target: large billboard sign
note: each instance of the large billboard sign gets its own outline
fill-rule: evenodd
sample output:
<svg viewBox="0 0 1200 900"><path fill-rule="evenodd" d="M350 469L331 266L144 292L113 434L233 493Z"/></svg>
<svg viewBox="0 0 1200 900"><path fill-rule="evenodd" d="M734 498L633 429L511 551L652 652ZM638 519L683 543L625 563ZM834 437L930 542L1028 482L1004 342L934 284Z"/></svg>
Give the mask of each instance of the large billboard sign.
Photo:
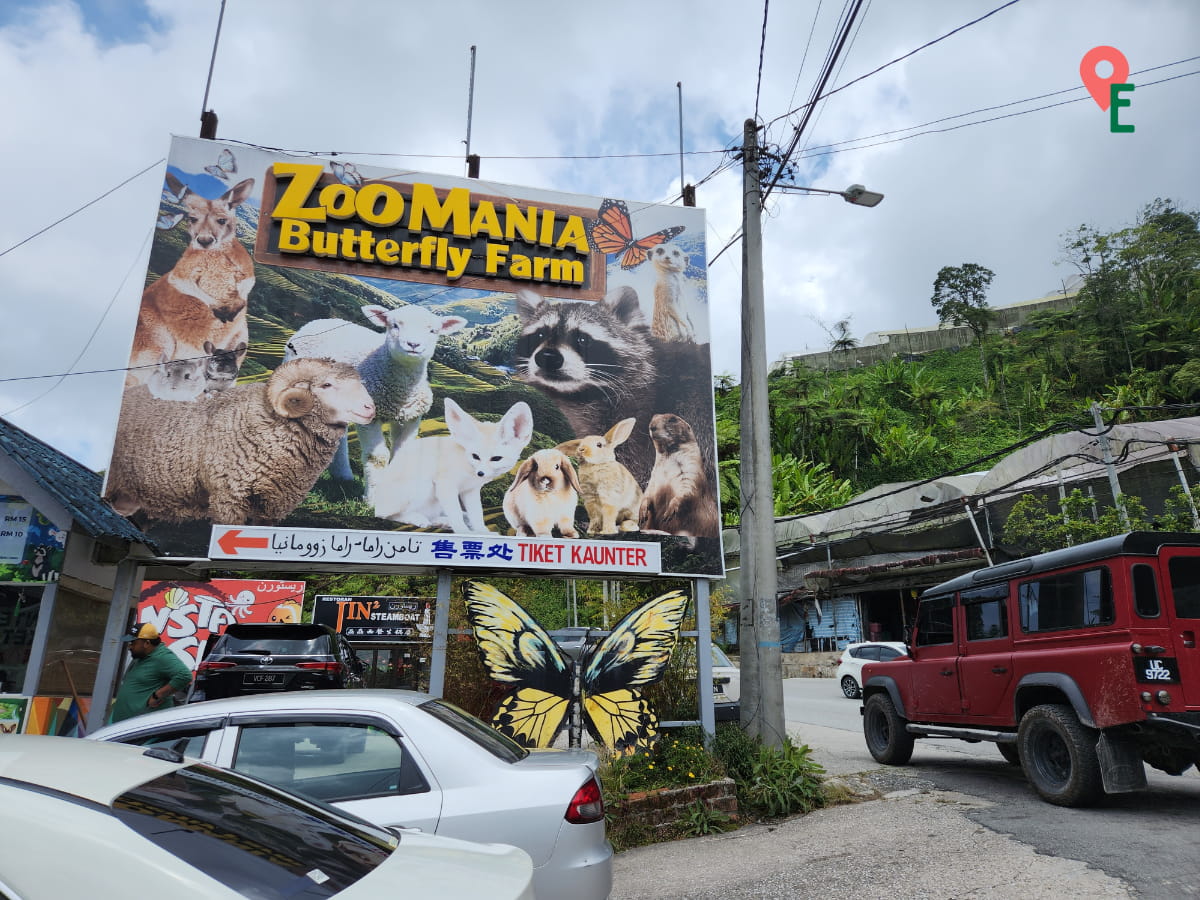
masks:
<svg viewBox="0 0 1200 900"><path fill-rule="evenodd" d="M166 556L318 560L296 545L326 547L319 559L340 562L329 547L404 547L396 563L482 566L470 547L526 558L500 567L557 570L562 559L584 561L574 569L605 574L604 560L642 560L610 571L703 576L722 575L703 211L381 169L195 139L175 138L169 158L146 285L140 306L105 495L122 514L136 515ZM638 544L645 554L614 552Z"/></svg>

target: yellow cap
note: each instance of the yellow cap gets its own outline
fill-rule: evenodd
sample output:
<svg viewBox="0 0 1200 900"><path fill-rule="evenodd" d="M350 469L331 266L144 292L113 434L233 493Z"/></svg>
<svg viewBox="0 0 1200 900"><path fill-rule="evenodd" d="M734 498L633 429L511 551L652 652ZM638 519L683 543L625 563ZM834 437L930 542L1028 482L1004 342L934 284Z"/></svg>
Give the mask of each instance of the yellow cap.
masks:
<svg viewBox="0 0 1200 900"><path fill-rule="evenodd" d="M130 642L137 639L156 640L160 637L158 630L153 624L148 623L131 625L128 633L123 638L123 642Z"/></svg>

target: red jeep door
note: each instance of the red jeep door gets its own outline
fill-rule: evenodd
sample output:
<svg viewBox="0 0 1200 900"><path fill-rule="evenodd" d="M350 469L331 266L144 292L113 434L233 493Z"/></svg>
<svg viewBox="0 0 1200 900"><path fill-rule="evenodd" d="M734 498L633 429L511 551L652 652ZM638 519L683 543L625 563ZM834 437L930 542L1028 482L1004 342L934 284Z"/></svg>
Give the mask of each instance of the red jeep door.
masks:
<svg viewBox="0 0 1200 900"><path fill-rule="evenodd" d="M912 673L913 696L911 700L913 708L908 718L924 721L934 721L960 717L962 713L958 672L958 648L955 630L956 597L952 594L922 599L918 611L914 639Z"/></svg>
<svg viewBox="0 0 1200 900"><path fill-rule="evenodd" d="M1165 547L1160 554L1170 583L1165 591L1164 605L1172 640L1174 646L1167 649L1167 658L1163 662L1164 667L1170 668L1170 657L1175 657L1184 702L1189 709L1200 709L1200 647L1196 644L1200 632L1200 548L1175 548Z"/></svg>
<svg viewBox="0 0 1200 900"><path fill-rule="evenodd" d="M1012 638L1009 631L1008 606L1009 584L1005 582L962 591L960 598L965 638L960 664L964 712L974 720L995 724L1011 724L1014 716L1012 705L1009 701L1013 677L1012 664Z"/></svg>

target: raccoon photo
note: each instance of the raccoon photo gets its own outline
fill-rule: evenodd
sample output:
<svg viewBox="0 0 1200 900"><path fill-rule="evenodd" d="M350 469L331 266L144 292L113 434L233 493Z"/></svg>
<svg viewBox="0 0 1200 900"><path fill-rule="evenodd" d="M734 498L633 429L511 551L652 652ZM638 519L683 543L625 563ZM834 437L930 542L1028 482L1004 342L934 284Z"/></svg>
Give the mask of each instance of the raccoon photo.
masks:
<svg viewBox="0 0 1200 900"><path fill-rule="evenodd" d="M656 456L649 432L649 421L656 413L671 412L694 424L707 469L715 470L712 429L712 389L708 345L659 341L652 336L635 289L625 286L613 290L601 301L556 301L524 289L517 294L517 309L522 331L517 343L515 366L520 378L548 395L560 408L577 437L601 435L619 421L632 417L637 420L630 438L618 450L617 456L642 487L647 484Z"/></svg>

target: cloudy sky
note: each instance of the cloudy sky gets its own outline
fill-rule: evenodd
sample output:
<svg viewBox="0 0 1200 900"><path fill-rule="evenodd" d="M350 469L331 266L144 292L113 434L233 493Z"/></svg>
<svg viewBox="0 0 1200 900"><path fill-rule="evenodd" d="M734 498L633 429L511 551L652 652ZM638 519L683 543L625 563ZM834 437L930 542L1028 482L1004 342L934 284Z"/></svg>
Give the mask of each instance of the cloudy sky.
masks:
<svg viewBox="0 0 1200 900"><path fill-rule="evenodd" d="M834 196L775 193L763 221L768 357L827 348L833 323L847 317L858 340L872 331L935 325L930 289L940 267L974 261L995 271L989 302L1002 305L1051 294L1073 271L1061 261L1060 235L1084 222L1108 231L1131 223L1145 202L1168 196L1187 209L1199 208L1200 4L1189 0L1022 0L832 95L816 108L797 149L796 184L839 190L858 182L887 196L875 210L851 206ZM335 151L358 163L463 175L471 46L478 47L471 141L487 180L638 201L677 202L680 186L678 82L682 84L683 172L707 212L709 260L737 234L741 223L741 169L724 150L740 144L744 119L758 115L766 143L787 146L838 32L842 4L812 0L771 2L764 37L762 5L708 2L570 4L381 0L227 0L209 95L222 137L285 150ZM0 80L5 86L0 183L0 277L6 314L0 337L0 415L95 469L107 465L122 380L118 370L127 360L171 134L197 136L221 0L6 0L0 7ZM825 91L845 85L1002 6L1005 0L867 0ZM738 376L741 249L736 243L709 268L714 370ZM1118 135L1080 82L1080 60L1096 45L1114 45L1127 58L1135 90L1121 116L1136 132Z"/></svg>

